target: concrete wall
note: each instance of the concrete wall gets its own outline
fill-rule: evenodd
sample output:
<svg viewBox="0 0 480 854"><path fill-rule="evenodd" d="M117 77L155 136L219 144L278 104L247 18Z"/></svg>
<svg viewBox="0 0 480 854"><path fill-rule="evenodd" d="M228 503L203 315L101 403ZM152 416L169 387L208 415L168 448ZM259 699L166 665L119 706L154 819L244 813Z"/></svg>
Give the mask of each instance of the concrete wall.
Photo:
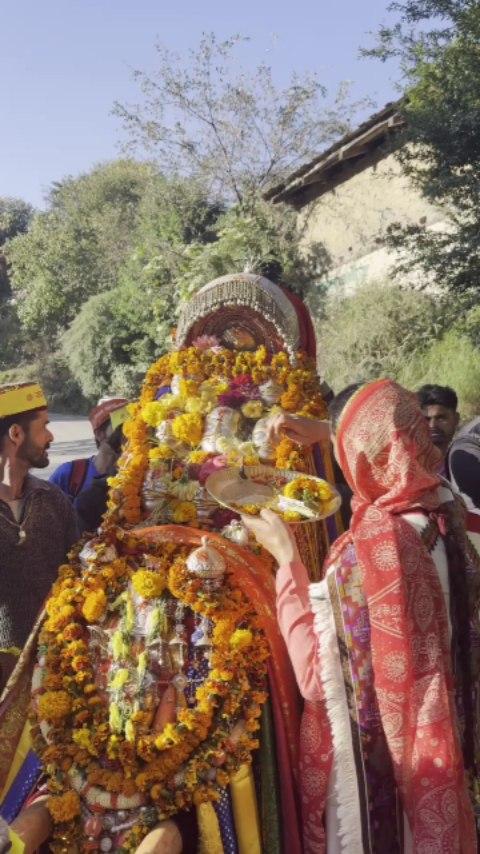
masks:
<svg viewBox="0 0 480 854"><path fill-rule="evenodd" d="M428 228L440 228L443 217L441 211L427 203L402 173L400 165L393 154L383 156L377 154L372 162L364 168L350 173L346 171L342 180L334 187L306 204L299 212L299 226L304 234L303 241L306 246L314 242L322 242L332 258L332 269L327 277L329 283L350 292L364 282L387 278L394 258L384 246L384 236L389 225L395 222L404 224L422 223Z"/></svg>

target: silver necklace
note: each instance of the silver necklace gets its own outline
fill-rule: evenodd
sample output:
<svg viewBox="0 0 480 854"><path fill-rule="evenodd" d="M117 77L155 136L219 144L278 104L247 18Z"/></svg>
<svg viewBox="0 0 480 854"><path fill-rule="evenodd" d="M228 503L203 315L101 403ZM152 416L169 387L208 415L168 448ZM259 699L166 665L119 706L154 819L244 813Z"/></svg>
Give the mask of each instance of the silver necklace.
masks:
<svg viewBox="0 0 480 854"><path fill-rule="evenodd" d="M30 515L30 508L21 523L16 522L11 520L6 516L0 512L0 517L5 521L12 527L18 529L18 537L17 546L23 545L27 538L27 534L24 527Z"/></svg>

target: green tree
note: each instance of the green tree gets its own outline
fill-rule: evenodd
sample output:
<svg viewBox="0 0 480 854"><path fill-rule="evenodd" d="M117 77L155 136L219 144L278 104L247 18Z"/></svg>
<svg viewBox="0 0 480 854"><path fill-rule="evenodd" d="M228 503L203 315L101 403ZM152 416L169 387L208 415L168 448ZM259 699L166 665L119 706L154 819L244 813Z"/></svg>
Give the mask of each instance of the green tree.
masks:
<svg viewBox="0 0 480 854"><path fill-rule="evenodd" d="M4 197L0 199L0 370L5 369L14 359L18 359L18 354L23 345L22 331L15 303L12 297L9 272L5 249L7 242L16 236L26 232L33 214L33 208L27 203L20 199Z"/></svg>
<svg viewBox="0 0 480 854"><path fill-rule="evenodd" d="M293 77L285 89L275 86L271 67L261 64L252 74L243 71L237 60L237 49L246 39L236 36L221 42L211 33L204 34L197 48L184 57L173 54L161 45L157 46L158 64L152 76L141 70L134 72L142 95L142 102L136 105L116 104L115 111L122 118L133 147L145 149L166 174L179 174L199 180L209 196L229 202L242 202L249 196L262 191L298 166L317 154L319 150L348 129L350 116L357 105L348 105L346 87L341 87L333 107L326 106L326 91L315 74Z"/></svg>
<svg viewBox="0 0 480 854"><path fill-rule="evenodd" d="M107 292L95 295L85 302L74 321L62 338L62 349L71 375L76 378L85 397L92 400L107 393L131 396L138 394L139 385L146 370L161 348L171 328L165 329L155 322L149 298L134 286L123 284Z"/></svg>
<svg viewBox="0 0 480 854"><path fill-rule="evenodd" d="M150 362L171 345L171 333L182 305L197 289L218 276L244 269L266 274L293 287L298 292L303 294L325 274L328 260L321 246L311 247L307 253L302 252L294 214L289 210L259 202L247 210L236 207L221 216L212 228L209 219L203 232L203 241L185 242L193 233L188 216L180 217L167 239L159 224L152 226L151 240L147 230L143 247L137 250L123 270L119 286L113 290L91 297L82 307L62 340L62 349L71 373L77 380L85 397L93 398L107 392L134 395L138 390L138 384ZM158 237L160 231L164 235L161 242Z"/></svg>
<svg viewBox="0 0 480 854"><path fill-rule="evenodd" d="M219 276L238 271L246 270L263 274L279 282L283 282L304 297L320 289L320 282L329 267L329 257L322 244L312 244L307 248L302 246L302 234L298 228L295 213L287 206L276 206L258 200L253 204L235 206L217 220L216 241L206 244L193 243L185 248L183 262L177 276L178 289L183 299L187 299L205 283Z"/></svg>
<svg viewBox="0 0 480 854"><path fill-rule="evenodd" d="M427 280L457 291L477 291L480 277L480 5L477 0L405 0L390 4L390 10L399 17L396 26L382 29L377 47L367 52L384 60L394 55L401 57L407 91L401 106L407 121L404 143L398 154L406 173L429 201L443 208L448 223L446 230L433 232L418 226L403 227L396 225L390 229L390 244L402 254L400 273L416 265L427 273Z"/></svg>
<svg viewBox="0 0 480 854"><path fill-rule="evenodd" d="M183 182L168 182L152 164L121 160L98 167L78 178L69 178L54 185L49 197L47 211L36 215L28 232L10 241L7 248L12 274L12 284L19 303L19 315L25 330L33 336L47 337L54 342L90 297L119 287L126 267L131 265L131 275L136 274L155 256L163 252L168 269L173 269L176 244L188 238L200 238L210 227L218 210L205 203L198 189Z"/></svg>
<svg viewBox="0 0 480 854"><path fill-rule="evenodd" d="M40 335L55 339L59 330L74 317L82 303L92 295L110 289L118 284L119 269L133 249L138 218L138 208L150 182L157 173L150 164L139 164L132 161L120 161L100 166L78 178L68 178L55 184L48 198L47 210L35 216L27 233L11 240L7 246L7 256L10 264L13 290L19 301L19 316L26 330L33 335Z"/></svg>

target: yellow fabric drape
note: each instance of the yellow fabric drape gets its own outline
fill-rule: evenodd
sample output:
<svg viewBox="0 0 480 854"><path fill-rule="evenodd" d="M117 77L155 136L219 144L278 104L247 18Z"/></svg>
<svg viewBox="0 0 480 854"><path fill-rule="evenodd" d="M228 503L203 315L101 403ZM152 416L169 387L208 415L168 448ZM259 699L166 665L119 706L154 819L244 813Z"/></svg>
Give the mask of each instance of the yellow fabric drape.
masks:
<svg viewBox="0 0 480 854"><path fill-rule="evenodd" d="M19 836L10 828L9 831L9 837L11 845L9 850L9 854L24 854L25 846L23 842Z"/></svg>
<svg viewBox="0 0 480 854"><path fill-rule="evenodd" d="M261 854L262 850L260 825L258 813L255 787L251 765L242 765L231 781L231 792L233 811L239 854Z"/></svg>
<svg viewBox="0 0 480 854"><path fill-rule="evenodd" d="M197 806L197 817L199 832L199 839L200 843L199 850L199 854L224 854L224 850L221 837L218 819L212 803L206 802Z"/></svg>
<svg viewBox="0 0 480 854"><path fill-rule="evenodd" d="M0 803L3 801L8 791L19 771L28 753L32 748L29 720L26 720L20 739L17 746L12 764L10 767L6 781L0 796Z"/></svg>

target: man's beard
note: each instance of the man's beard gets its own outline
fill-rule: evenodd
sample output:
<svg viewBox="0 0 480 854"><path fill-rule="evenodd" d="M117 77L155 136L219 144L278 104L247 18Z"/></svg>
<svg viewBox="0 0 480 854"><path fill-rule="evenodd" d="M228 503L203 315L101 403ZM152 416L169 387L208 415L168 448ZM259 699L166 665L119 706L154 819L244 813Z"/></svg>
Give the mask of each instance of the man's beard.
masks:
<svg viewBox="0 0 480 854"><path fill-rule="evenodd" d="M48 452L49 444L42 449L34 446L27 440L20 450L19 456L28 464L30 468L46 468L49 464L49 459Z"/></svg>

